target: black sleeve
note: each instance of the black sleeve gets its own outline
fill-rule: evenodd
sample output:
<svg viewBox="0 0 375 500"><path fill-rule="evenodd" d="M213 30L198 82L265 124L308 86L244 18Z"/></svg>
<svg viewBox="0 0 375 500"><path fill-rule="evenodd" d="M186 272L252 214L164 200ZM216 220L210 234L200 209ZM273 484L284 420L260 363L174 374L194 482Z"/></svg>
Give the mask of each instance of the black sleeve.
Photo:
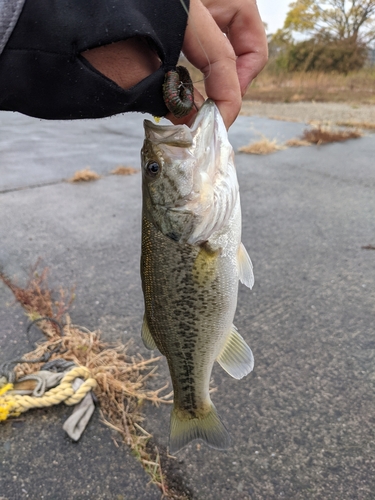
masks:
<svg viewBox="0 0 375 500"><path fill-rule="evenodd" d="M19 112L39 118L56 119L98 118L128 111L148 112L162 117L167 113L162 94L162 85L165 73L176 66L181 49L187 20L187 14L180 0L26 0L18 21L0 57L0 109ZM147 37L163 63L157 71L130 89L125 91L96 70L79 54L83 51L135 36ZM189 0L183 0L188 8Z"/></svg>

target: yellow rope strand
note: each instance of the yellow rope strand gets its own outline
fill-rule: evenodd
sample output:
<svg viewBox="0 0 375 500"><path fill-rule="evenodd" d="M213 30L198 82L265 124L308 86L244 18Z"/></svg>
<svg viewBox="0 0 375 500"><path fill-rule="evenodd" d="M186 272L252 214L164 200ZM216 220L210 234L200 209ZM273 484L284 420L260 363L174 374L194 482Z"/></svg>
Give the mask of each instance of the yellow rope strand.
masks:
<svg viewBox="0 0 375 500"><path fill-rule="evenodd" d="M13 414L13 404L10 402L2 403L3 398L1 396L5 395L8 392L13 389L13 384L5 384L0 390L0 422L4 421L8 418L9 414Z"/></svg>
<svg viewBox="0 0 375 500"><path fill-rule="evenodd" d="M64 377L59 385L46 392L43 396L39 397L13 394L9 393L10 389L4 390L7 386L2 388L0 394L0 421L5 420L10 416L15 416L28 410L34 408L40 408L47 407L59 404L63 402L68 405L74 405L80 402L88 392L95 388L97 384L95 379L91 377L89 370L84 367L76 367L69 371ZM77 378L85 379L83 383L75 392L72 386L73 382Z"/></svg>
<svg viewBox="0 0 375 500"><path fill-rule="evenodd" d="M9 384L9 383L7 384L1 388L0 389L0 396L1 396L7 392L13 389L13 384Z"/></svg>

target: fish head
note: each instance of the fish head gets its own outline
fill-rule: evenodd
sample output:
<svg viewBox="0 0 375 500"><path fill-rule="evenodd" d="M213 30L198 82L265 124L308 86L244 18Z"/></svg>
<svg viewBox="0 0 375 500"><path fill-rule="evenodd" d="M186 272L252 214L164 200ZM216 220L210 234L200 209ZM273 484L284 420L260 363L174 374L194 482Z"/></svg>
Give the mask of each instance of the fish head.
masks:
<svg viewBox="0 0 375 500"><path fill-rule="evenodd" d="M233 159L233 150L228 140L227 132L218 108L212 100L207 100L196 115L190 127L186 125L158 125L148 120L144 120L145 138L141 153L143 192L143 213L162 233L176 241L194 243L208 240L207 224L213 229L212 219L219 216L213 212L221 195L229 216L238 192L238 188ZM216 212L220 208L216 206Z"/></svg>

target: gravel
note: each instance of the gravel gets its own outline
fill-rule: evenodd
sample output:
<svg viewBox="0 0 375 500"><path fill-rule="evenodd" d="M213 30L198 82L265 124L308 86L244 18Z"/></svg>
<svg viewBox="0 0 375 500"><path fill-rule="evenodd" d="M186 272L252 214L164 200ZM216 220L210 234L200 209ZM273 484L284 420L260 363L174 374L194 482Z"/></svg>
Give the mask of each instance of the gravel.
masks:
<svg viewBox="0 0 375 500"><path fill-rule="evenodd" d="M335 123L340 122L364 122L375 123L375 105L358 105L343 103L298 102L296 103L265 103L258 101L244 101L242 106L241 115L252 116L252 115L288 121L295 121L308 123L312 121L318 121Z"/></svg>

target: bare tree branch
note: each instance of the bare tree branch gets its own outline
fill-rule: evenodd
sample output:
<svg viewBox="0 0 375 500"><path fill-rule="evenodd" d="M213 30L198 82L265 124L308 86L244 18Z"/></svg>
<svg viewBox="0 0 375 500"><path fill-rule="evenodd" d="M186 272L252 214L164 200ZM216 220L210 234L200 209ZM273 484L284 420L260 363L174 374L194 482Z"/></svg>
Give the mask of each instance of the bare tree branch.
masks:
<svg viewBox="0 0 375 500"><path fill-rule="evenodd" d="M326 36L330 36L335 39L343 40L347 39L355 41L360 40L365 43L369 43L374 40L375 20L375 0L296 0L290 4L290 9L286 18L283 30L291 34L293 31L307 34L313 36L324 33Z"/></svg>

